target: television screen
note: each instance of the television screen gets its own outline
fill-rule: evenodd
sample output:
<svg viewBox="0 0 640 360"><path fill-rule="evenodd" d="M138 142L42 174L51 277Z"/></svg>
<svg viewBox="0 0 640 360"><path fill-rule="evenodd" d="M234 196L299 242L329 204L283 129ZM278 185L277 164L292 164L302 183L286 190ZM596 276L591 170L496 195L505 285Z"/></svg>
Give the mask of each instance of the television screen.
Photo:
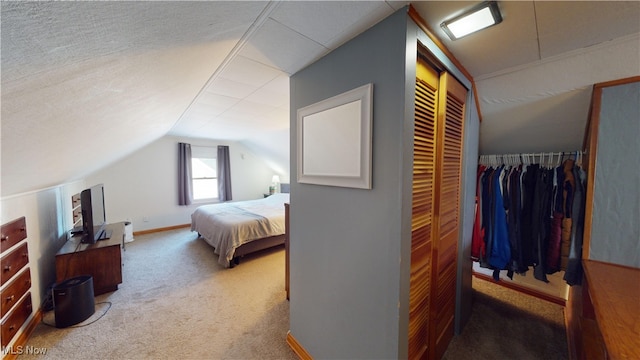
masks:
<svg viewBox="0 0 640 360"><path fill-rule="evenodd" d="M102 184L92 186L92 187L81 192L81 202L83 225L83 242L88 243L94 243L99 240L105 239L109 237L107 233L104 229L106 224L106 217L104 199L104 188Z"/></svg>
<svg viewBox="0 0 640 360"><path fill-rule="evenodd" d="M98 185L91 188L92 212L93 224L94 228L102 226L106 223L106 218L104 206L104 189L102 185Z"/></svg>

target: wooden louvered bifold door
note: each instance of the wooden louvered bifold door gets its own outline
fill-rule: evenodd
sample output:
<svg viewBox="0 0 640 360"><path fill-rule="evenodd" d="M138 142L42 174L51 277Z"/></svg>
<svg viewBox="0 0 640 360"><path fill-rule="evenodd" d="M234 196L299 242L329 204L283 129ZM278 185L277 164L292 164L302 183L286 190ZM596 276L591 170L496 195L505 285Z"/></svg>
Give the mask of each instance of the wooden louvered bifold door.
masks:
<svg viewBox="0 0 640 360"><path fill-rule="evenodd" d="M456 297L457 259L457 249L459 234L460 198L462 163L463 137L464 114L467 91L458 81L446 72L441 74L439 87L440 95L438 107L438 121L436 171L434 207L435 213L433 239L432 287L431 296L432 301L431 312L431 344L432 358L441 359L454 333L454 320Z"/></svg>
<svg viewBox="0 0 640 360"><path fill-rule="evenodd" d="M428 358L429 354L430 293L431 283L433 201L434 193L435 170L436 132L438 96L437 88L439 81L439 74L423 63L419 61L417 71L415 107L413 169L412 220L411 260L409 306L408 353L410 359Z"/></svg>

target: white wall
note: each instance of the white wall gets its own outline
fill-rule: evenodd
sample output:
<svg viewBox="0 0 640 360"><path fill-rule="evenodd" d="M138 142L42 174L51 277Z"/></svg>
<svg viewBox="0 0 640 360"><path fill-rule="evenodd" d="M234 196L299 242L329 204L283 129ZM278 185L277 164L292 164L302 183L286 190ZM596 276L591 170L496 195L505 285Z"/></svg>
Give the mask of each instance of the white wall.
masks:
<svg viewBox="0 0 640 360"><path fill-rule="evenodd" d="M235 142L165 136L121 160L90 175L85 179L87 186L104 183L107 222L132 221L133 231L154 229L191 223L190 216L194 209L203 203L196 203L189 206L179 206L177 191L178 141L200 146L229 145L230 154L233 201L263 198L263 193L267 193L273 174L283 176L267 166L264 161L240 143Z"/></svg>
<svg viewBox="0 0 640 360"><path fill-rule="evenodd" d="M0 220L3 224L24 216L26 218L29 265L32 280L31 293L34 311L39 309L48 287L55 282L55 255L67 238L67 230L72 227L71 206L71 196L83 189L85 185L83 181L79 181L32 192L5 197L0 200L1 215Z"/></svg>

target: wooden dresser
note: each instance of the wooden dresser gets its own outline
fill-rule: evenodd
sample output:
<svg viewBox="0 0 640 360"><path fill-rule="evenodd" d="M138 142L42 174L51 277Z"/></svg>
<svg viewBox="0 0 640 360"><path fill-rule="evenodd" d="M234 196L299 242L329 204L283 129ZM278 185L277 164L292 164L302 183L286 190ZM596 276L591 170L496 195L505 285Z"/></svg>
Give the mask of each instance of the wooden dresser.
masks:
<svg viewBox="0 0 640 360"><path fill-rule="evenodd" d="M83 275L89 275L93 276L94 295L99 295L108 292L117 291L119 283L122 283L122 268L121 249L124 243L124 222L107 224L106 229L112 232L110 239L100 240L93 244L89 244L81 243L82 236L73 237L65 243L57 253L55 258L56 276L56 282L61 282L72 277Z"/></svg>
<svg viewBox="0 0 640 360"><path fill-rule="evenodd" d="M31 274L28 266L29 262L26 225L26 217L22 217L1 226L0 248L1 256L0 260L2 269L0 291L1 306L0 310L1 316L1 345L4 349L11 341L32 313L33 309L30 291L31 285Z"/></svg>
<svg viewBox="0 0 640 360"><path fill-rule="evenodd" d="M592 260L583 260L584 274L582 286L571 286L570 291L568 305L565 313L567 324L570 358L578 360L625 359L640 359L640 268L634 268Z"/></svg>
<svg viewBox="0 0 640 360"><path fill-rule="evenodd" d="M640 269L591 260L584 260L585 280L583 284L584 298L583 310L585 319L583 325L585 332L585 338L584 345L588 358L617 359L640 359Z"/></svg>

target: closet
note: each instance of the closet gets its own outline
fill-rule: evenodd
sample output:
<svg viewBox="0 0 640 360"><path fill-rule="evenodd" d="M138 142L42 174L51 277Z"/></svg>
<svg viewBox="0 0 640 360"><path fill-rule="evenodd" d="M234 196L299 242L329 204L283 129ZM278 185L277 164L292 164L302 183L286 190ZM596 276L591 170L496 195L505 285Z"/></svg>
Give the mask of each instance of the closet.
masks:
<svg viewBox="0 0 640 360"><path fill-rule="evenodd" d="M442 70L426 56L427 52L421 49L417 56L413 162L411 256L410 274L408 355L410 359L426 358L433 359L441 358L454 334L454 318L456 298L457 258L459 232L462 152L465 106L467 89L448 73Z"/></svg>
<svg viewBox="0 0 640 360"><path fill-rule="evenodd" d="M480 155L477 177L476 210L471 253L477 275L488 273L496 280L504 279L508 287L530 286L533 296L540 288L546 295L540 296L564 306L567 290L566 284L572 285L580 282L582 271L580 262L582 247L582 232L584 220L586 174L582 166L582 151L566 152L492 155Z"/></svg>
<svg viewBox="0 0 640 360"><path fill-rule="evenodd" d="M640 76L595 85L583 150L574 152L480 156L479 163L477 199L481 199L477 207L481 220L476 219L472 252L478 261L490 264L490 248L483 254L475 236L484 237L486 246L494 236L486 236L480 229L491 232L484 216L495 216L491 211L481 211L484 204L482 178L483 166L511 174L513 169L536 173L545 172L547 178L539 177L547 190L532 198L543 205L542 217L547 223L547 228L541 232L530 227L521 231L521 235L530 234L537 242L532 255L522 263L512 262L494 269L494 279L497 272L526 273L526 277L545 285L548 274L557 272L563 276L553 280L566 282L568 293L561 305L566 305L565 318L570 359L640 358L640 343L637 325L640 321L640 273L638 207L640 196L638 192L639 144L636 137L640 130L638 102L640 98ZM519 199L519 193L509 191L511 176L493 194L498 199ZM534 291L522 286L516 290L544 298ZM516 288L508 278L500 284ZM511 259L519 253L511 251ZM507 230L514 228L509 222ZM523 207L521 215L527 213ZM549 256L554 251L557 256Z"/></svg>

